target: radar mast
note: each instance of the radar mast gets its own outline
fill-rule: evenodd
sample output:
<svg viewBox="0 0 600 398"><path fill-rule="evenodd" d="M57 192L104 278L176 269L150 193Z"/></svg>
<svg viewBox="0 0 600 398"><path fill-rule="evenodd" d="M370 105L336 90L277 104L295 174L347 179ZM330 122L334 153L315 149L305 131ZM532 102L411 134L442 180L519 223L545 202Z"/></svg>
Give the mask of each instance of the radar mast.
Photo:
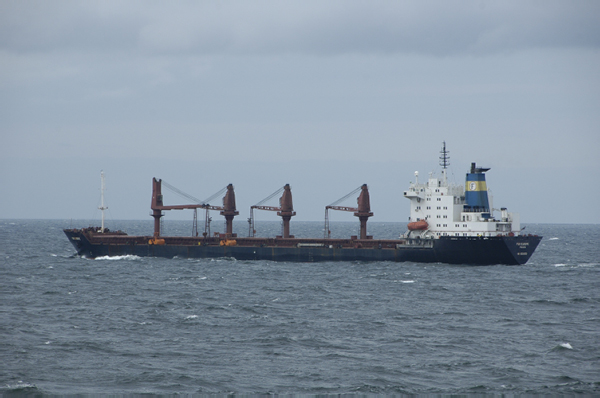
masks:
<svg viewBox="0 0 600 398"><path fill-rule="evenodd" d="M440 152L441 156L439 157L440 161L440 166L442 166L442 173L445 185L447 182L447 177L446 170L447 168L450 164L450 159L449 152L446 148L446 143L447 142L443 141L443 146L441 151Z"/></svg>

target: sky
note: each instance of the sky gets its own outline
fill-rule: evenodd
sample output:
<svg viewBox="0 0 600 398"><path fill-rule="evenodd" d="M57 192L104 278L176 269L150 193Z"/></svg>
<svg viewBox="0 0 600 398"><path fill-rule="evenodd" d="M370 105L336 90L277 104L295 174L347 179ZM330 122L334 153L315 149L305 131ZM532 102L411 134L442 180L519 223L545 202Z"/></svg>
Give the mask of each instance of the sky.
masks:
<svg viewBox="0 0 600 398"><path fill-rule="evenodd" d="M62 1L4 0L0 2L0 219L100 219L100 171L106 175L105 205L108 219L150 219L151 180L158 177L194 197L206 199L233 182L241 221L249 217L249 208L289 182L298 221L323 221L324 207L367 182L374 222L407 221L410 202L401 196L419 170L422 179L430 172L438 172L441 146L444 140L450 153L450 177L461 185L472 161L489 168L487 183L493 194L493 206L520 213L521 223L600 223L600 1L509 0L344 1ZM164 189L165 204L185 204L190 202ZM191 210L167 213L166 219L192 220ZM335 221L358 221L349 213L337 212L329 217ZM259 212L257 220L279 220L274 212ZM356 205L354 197L342 205Z"/></svg>

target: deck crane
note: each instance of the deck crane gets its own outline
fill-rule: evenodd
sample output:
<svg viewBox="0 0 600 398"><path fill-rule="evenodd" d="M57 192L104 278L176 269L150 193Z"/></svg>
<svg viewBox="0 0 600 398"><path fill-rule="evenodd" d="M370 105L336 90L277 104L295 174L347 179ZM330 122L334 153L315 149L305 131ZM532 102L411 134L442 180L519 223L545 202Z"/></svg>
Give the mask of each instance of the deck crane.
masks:
<svg viewBox="0 0 600 398"><path fill-rule="evenodd" d="M217 197L224 193L229 187L229 186L222 189L217 192L210 197L202 201L180 190L169 184L165 180L161 183L170 190L194 202L199 204L203 204L202 209L205 209L205 226L203 236L206 237L210 235L210 224L212 219L209 215L209 210L224 210L222 206L211 206L209 203L213 201ZM193 217L192 236L198 236L197 213L197 209L195 205L191 208L193 208ZM230 184L231 189L234 187Z"/></svg>
<svg viewBox="0 0 600 398"><path fill-rule="evenodd" d="M360 239L367 239L367 232L366 223L369 217L373 216L373 214L370 210L370 203L367 183L361 186L336 201L325 207L325 219L324 238L330 238L331 234L329 226L329 216L328 214L329 210L335 210L353 212L355 216L359 217L360 223ZM339 206L337 205L351 196L359 192L360 190L361 192L357 200L358 207Z"/></svg>
<svg viewBox="0 0 600 398"><path fill-rule="evenodd" d="M228 186L209 198L211 200L220 195L226 191L225 197L223 199L223 206L212 206L207 203L210 200L201 201L196 198L181 191L169 184L159 179L153 178L152 196L151 207L154 220L154 240L160 236L160 219L164 215L163 211L168 210L173 210L194 209L194 229L197 237L197 217L196 215L197 209L206 209L205 237L207 234L207 230L209 226L210 218L208 215L208 210L221 210L220 214L225 216L226 220L226 234L232 234L232 225L233 217L239 214L235 207L235 195L233 189L233 185L229 184ZM166 206L163 204L162 183L171 190L187 198L196 203L191 204Z"/></svg>
<svg viewBox="0 0 600 398"><path fill-rule="evenodd" d="M210 223L212 219L209 215L209 210L215 210L220 211L220 215L225 216L225 234L229 237L234 237L237 235L233 233L233 229L232 222L234 217L240 213L236 210L234 189L232 184L230 184L203 202L206 202L205 211L205 230L202 236L206 236L210 235ZM225 192L223 199L223 206L213 206L207 203L211 201ZM195 227L196 236L198 236L197 227L197 223ZM196 208L194 211L194 216L196 219Z"/></svg>
<svg viewBox="0 0 600 398"><path fill-rule="evenodd" d="M254 222L254 209L258 210L277 211L277 215L282 217L283 221L283 230L282 234L283 238L294 238L289 234L290 228L289 226L291 217L296 215L296 213L293 209L293 204L292 199L291 188L289 184L287 184L256 204L250 207L250 218L248 219L249 227L249 236L254 237L256 232ZM279 200L279 207L273 206L267 206L263 204L283 192L283 193Z"/></svg>

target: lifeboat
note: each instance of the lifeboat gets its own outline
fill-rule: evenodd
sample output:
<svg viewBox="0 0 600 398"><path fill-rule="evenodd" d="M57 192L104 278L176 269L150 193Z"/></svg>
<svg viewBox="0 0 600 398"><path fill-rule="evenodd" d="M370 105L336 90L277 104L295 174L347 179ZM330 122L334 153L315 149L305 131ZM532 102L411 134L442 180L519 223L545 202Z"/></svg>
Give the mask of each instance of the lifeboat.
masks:
<svg viewBox="0 0 600 398"><path fill-rule="evenodd" d="M408 230L412 231L415 230L424 230L428 229L428 223L424 220L419 220L421 221L412 222L408 223Z"/></svg>

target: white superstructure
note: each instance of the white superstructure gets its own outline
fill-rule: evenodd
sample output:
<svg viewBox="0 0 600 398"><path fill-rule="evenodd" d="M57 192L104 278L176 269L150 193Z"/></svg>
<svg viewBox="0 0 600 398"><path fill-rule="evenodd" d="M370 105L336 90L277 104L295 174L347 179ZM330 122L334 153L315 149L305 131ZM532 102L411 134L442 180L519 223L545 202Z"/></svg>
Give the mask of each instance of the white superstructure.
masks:
<svg viewBox="0 0 600 398"><path fill-rule="evenodd" d="M490 169L477 168L475 164L471 164L471 172L467 174L465 187L448 182L446 166L449 164L444 142L442 171L440 176L435 176L431 172L426 183L420 183L418 178L419 173L415 171L415 183L411 182L408 190L404 192L404 197L410 200L409 230L404 237L438 238L442 236L470 237L477 236L481 237L498 236L516 236L520 234L520 223L518 213L510 213L502 207L499 220L494 217L493 209L488 203L489 194L486 185L484 172Z"/></svg>

